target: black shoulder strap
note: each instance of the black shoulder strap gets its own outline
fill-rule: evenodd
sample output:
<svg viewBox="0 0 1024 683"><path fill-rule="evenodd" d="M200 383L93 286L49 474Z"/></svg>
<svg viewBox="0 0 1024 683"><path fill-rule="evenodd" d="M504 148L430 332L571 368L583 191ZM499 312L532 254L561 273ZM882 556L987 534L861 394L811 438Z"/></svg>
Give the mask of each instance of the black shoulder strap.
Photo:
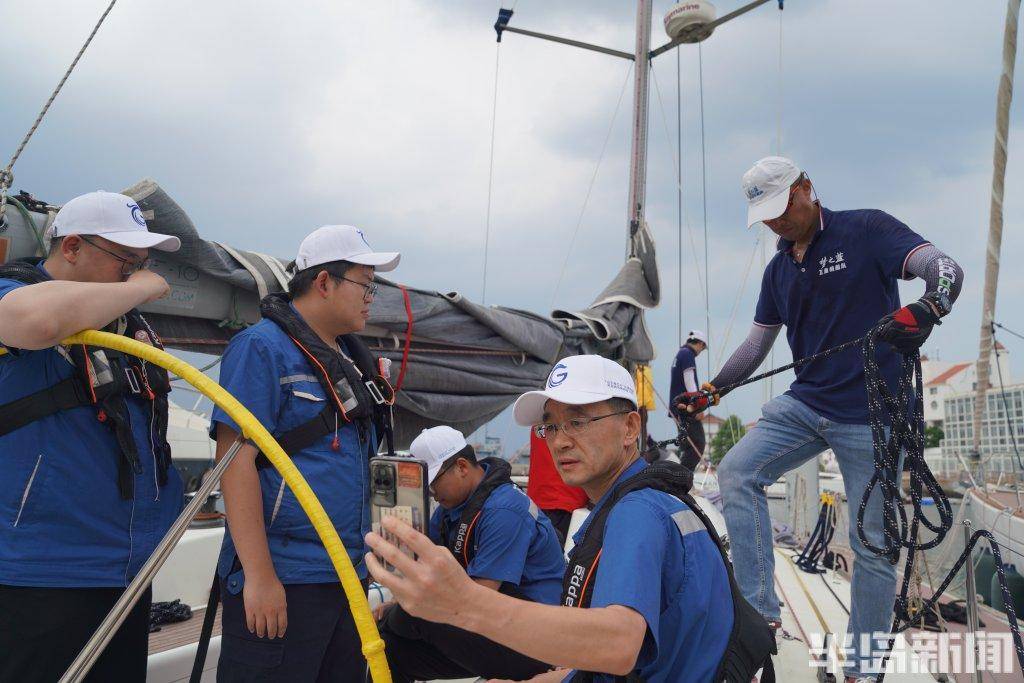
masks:
<svg viewBox="0 0 1024 683"><path fill-rule="evenodd" d="M466 502L458 521L453 529L449 528L446 517L442 516L441 536L444 543L464 568L468 567L472 560L474 553L471 538L485 502L496 488L506 484L511 484L511 465L503 459L493 457L480 460L481 465L487 465L487 473L475 491Z"/></svg>
<svg viewBox="0 0 1024 683"><path fill-rule="evenodd" d="M734 609L733 625L725 652L719 664L714 680L730 683L748 683L760 669L764 669L761 680L765 683L774 683L774 671L771 656L777 652L774 636L765 618L746 601L735 580L733 569L724 546L711 521L689 493L692 483L692 471L676 463L657 462L618 486L608 503L597 512L598 516L589 523L585 536L571 553L563 584L562 605L589 607L593 582L602 550L605 522L610 511L619 500L630 492L644 488L653 488L677 497L693 512L702 523L721 554L727 572ZM579 672L573 679L573 683L585 683L594 679L589 673ZM622 681L641 681L634 671L629 677L616 678Z"/></svg>
<svg viewBox="0 0 1024 683"><path fill-rule="evenodd" d="M618 485L607 502L591 515L587 522L587 529L583 539L575 546L570 554L566 572L563 579L562 604L566 606L589 607L593 582L602 550L605 525L612 509L624 496L633 491L645 488L654 488L678 497L687 495L692 486L692 471L675 463L667 462L658 462L648 466L638 473Z"/></svg>

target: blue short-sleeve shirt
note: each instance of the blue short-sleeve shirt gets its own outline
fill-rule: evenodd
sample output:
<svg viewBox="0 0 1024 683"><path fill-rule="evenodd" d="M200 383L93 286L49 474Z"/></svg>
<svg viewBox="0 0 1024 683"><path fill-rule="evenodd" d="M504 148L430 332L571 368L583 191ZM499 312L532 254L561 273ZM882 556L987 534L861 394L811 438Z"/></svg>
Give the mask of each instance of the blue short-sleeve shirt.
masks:
<svg viewBox="0 0 1024 683"><path fill-rule="evenodd" d="M790 251L793 243L780 239L777 252L765 270L754 323L768 327L783 325L795 360L861 337L884 316L900 308L897 280L909 279L905 267L910 254L929 243L897 219L880 210L830 211L822 208L822 222L801 263L795 262ZM796 368L796 379L787 393L825 417L841 423L867 424L867 401L861 349L857 346ZM878 345L878 359L882 376L894 387L900 369L900 357L888 344Z"/></svg>
<svg viewBox="0 0 1024 683"><path fill-rule="evenodd" d="M565 559L556 533L548 518L532 504L526 494L512 484L505 484L493 490L482 507L480 518L472 535L475 553L467 569L469 577L506 582L517 587L524 597L532 601L547 604L558 604L565 567ZM446 515L453 525L458 522L465 504L447 510L439 507L431 517L430 534L435 543L441 543L440 527L442 516Z"/></svg>
<svg viewBox="0 0 1024 683"><path fill-rule="evenodd" d="M274 436L279 436L317 416L326 406L327 397L308 360L280 327L267 318L234 336L223 355L219 383L243 404ZM372 430L362 435L355 424L341 422L338 427L339 451L332 448L334 434L326 435L310 446L292 455L291 459L314 491L328 514L361 578L366 577L364 539L370 528L368 472L368 452L376 452L376 439ZM265 527L271 556L278 578L285 584L327 583L338 581L336 573L318 535L294 495L274 468L268 467L259 471ZM236 553L229 527L225 534L218 567L221 576L229 577L228 590L241 591L243 579L241 573L231 573ZM223 423L238 433L238 425L219 408L214 410L211 422L211 436L215 435L216 423Z"/></svg>
<svg viewBox="0 0 1024 683"><path fill-rule="evenodd" d="M732 599L727 571L719 550L703 525L688 523L681 526L674 517L696 519L682 501L666 493L650 489L642 489L625 495L609 513L604 534L602 555L597 570L591 608L619 605L635 610L644 618L648 629L636 664L641 677L650 683L667 683L679 681L711 682L724 654L733 623ZM646 464L639 459L620 475L616 484L640 472ZM581 542L593 513L574 536L574 542ZM595 681L614 681L613 676L597 675ZM609 493L594 508L595 512L608 502Z"/></svg>
<svg viewBox="0 0 1024 683"><path fill-rule="evenodd" d="M130 396L126 400L140 467L133 477L134 497L125 501L118 489L118 467L122 456L112 430L97 420L97 412L91 405L59 411L0 437L0 584L37 587L83 588L88 587L123 587L132 580L183 508L182 481L173 466L167 470L167 482L160 487L149 432L149 401ZM0 356L0 404L20 399L73 376L74 368L55 348L32 351L12 349L12 353ZM0 279L0 298L25 284L7 279Z"/></svg>

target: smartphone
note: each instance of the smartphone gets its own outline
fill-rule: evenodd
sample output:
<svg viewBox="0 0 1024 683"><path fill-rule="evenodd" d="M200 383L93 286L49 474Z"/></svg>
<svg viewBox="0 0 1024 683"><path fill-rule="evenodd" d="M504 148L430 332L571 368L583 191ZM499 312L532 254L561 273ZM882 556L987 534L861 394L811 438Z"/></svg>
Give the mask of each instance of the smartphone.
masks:
<svg viewBox="0 0 1024 683"><path fill-rule="evenodd" d="M426 463L412 458L382 456L370 459L371 505L371 524L373 531L381 535L387 540L397 545L410 557L415 557L414 553L381 526L381 519L391 516L400 518L422 533L427 534L430 510ZM388 571L396 571L393 566L385 562Z"/></svg>

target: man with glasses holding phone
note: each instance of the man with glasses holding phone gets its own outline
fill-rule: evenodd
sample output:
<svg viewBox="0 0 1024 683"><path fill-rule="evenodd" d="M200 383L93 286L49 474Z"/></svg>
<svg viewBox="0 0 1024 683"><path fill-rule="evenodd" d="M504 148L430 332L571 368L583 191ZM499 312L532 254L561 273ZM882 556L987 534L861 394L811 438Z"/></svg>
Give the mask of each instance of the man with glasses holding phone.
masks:
<svg viewBox="0 0 1024 683"><path fill-rule="evenodd" d="M159 347L159 340L135 307L167 295L170 287L162 277L146 269L150 250L177 251L179 238L149 232L141 208L127 195L96 191L71 200L58 211L51 229L49 254L42 260L22 260L0 265L0 343L5 350L0 363L0 681L52 681L62 675L173 523L182 506L182 482L172 465L166 437L169 381L165 371L131 356L95 347L61 345L61 340L84 329L102 329ZM93 667L90 680L145 681L151 592L146 591Z"/></svg>
<svg viewBox="0 0 1024 683"><path fill-rule="evenodd" d="M343 224L317 228L301 242L287 293L270 294L260 303L263 320L234 336L223 356L219 383L242 402L275 437L316 493L364 582L363 539L370 526L369 458L375 455L383 437L390 443L390 410L394 397L385 363L374 357L357 334L364 329L377 287L373 274L396 269L401 255L372 251L362 230ZM266 681L297 682L362 680L366 664L351 612L332 563L312 525L279 474L251 444L245 444L223 476L222 485L228 526L218 564L219 587L223 606L223 634L217 681ZM219 408L212 415L211 436L216 438L218 460L230 448L242 430Z"/></svg>
<svg viewBox="0 0 1024 683"><path fill-rule="evenodd" d="M878 210L831 211L822 206L807 175L788 158L769 157L759 160L743 177L743 189L748 201L748 227L762 221L779 238L777 252L766 268L751 333L703 391L687 393L678 407L693 413L718 400L717 387L741 381L752 375L766 357L784 324L794 360L860 338L881 321L880 339L889 342L876 350L880 373L895 392L901 366L900 353L915 353L941 318L948 313L961 288L964 273L953 260L893 216ZM738 583L748 601L778 629L781 611L773 583L773 540L765 487L830 447L836 453L850 506L858 505L875 472L861 347L856 346L800 366L790 390L763 406L763 418L725 455L718 473ZM886 559L867 550L856 533L849 534L855 556L849 626L853 655L847 658L846 681L870 680L880 651L864 650L882 642L870 634L889 631L896 589L896 569ZM864 515L864 533L877 548L883 546L882 496L870 497ZM916 277L926 280L926 293L918 300L901 308L897 282Z"/></svg>
<svg viewBox="0 0 1024 683"><path fill-rule="evenodd" d="M400 575L389 573L373 553L365 557L373 577L391 590L398 603L410 614L477 633L528 656L563 668L535 676L531 681L614 681L616 676L639 676L639 680L708 682L720 679L735 642L749 642L733 627L749 625L743 612L735 612L729 572L718 543L695 510L674 494L651 487L643 477L653 472L687 473L680 465L658 464L646 469L638 449L640 422L633 378L621 365L596 355L566 357L554 366L543 390L527 392L516 401L513 413L518 424L531 426L548 444L558 471L567 484L582 487L595 507L574 538L576 544L563 580L560 607L517 600L473 583L448 551L434 546L429 539L398 520L385 520L384 526L417 554L415 561L376 533L366 539L375 553L398 568ZM767 655L768 627L756 613L763 629L761 646L746 649ZM762 659L740 670L749 678L764 663Z"/></svg>
<svg viewBox="0 0 1024 683"><path fill-rule="evenodd" d="M460 431L444 425L423 430L410 445L411 456L427 464L427 478L431 493L439 505L430 519L429 537L436 543L448 548L474 582L492 590L542 604L558 604L566 562L556 532L543 512L512 482L510 464L497 456L480 460ZM376 610L394 683L476 677L525 679L549 670L549 666L469 631L412 617L401 606L387 603Z"/></svg>

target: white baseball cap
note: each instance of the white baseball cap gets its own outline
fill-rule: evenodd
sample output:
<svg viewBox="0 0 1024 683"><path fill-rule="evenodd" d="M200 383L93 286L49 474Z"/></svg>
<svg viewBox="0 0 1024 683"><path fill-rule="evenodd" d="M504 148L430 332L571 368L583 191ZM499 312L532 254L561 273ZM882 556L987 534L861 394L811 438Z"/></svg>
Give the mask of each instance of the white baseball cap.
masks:
<svg viewBox="0 0 1024 683"><path fill-rule="evenodd" d="M423 430L412 442L410 446L410 453L416 459L427 463L428 469L428 485L432 484L444 463L452 456L467 447L467 443L463 434L451 427L442 425Z"/></svg>
<svg viewBox="0 0 1024 683"><path fill-rule="evenodd" d="M703 343L707 346L708 342L707 337L703 331L697 330L692 330L688 333L687 340L694 339Z"/></svg>
<svg viewBox="0 0 1024 683"><path fill-rule="evenodd" d="M355 227L346 225L329 225L318 228L309 235L301 242L295 262L297 271L328 263L342 260L362 265L373 266L378 272L387 272L395 269L400 261L400 254L395 252L374 252L369 245L363 231Z"/></svg>
<svg viewBox="0 0 1024 683"><path fill-rule="evenodd" d="M742 187L748 202L748 228L756 223L777 218L785 212L789 201L789 190L792 184L800 178L802 172L792 160L778 156L769 156L759 160L742 176Z"/></svg>
<svg viewBox="0 0 1024 683"><path fill-rule="evenodd" d="M550 400L571 405L596 403L613 398L625 398L637 406L635 383L629 372L616 362L598 355L578 355L562 359L552 368L543 390L527 392L516 400L513 410L515 420L519 425L528 426L538 424L542 421L545 403Z"/></svg>
<svg viewBox="0 0 1024 683"><path fill-rule="evenodd" d="M50 239L72 235L96 235L120 245L132 248L153 249L170 252L178 251L181 243L179 237L150 232L139 206L132 198L122 194L102 191L96 191L76 197L65 204L58 212L48 234Z"/></svg>

